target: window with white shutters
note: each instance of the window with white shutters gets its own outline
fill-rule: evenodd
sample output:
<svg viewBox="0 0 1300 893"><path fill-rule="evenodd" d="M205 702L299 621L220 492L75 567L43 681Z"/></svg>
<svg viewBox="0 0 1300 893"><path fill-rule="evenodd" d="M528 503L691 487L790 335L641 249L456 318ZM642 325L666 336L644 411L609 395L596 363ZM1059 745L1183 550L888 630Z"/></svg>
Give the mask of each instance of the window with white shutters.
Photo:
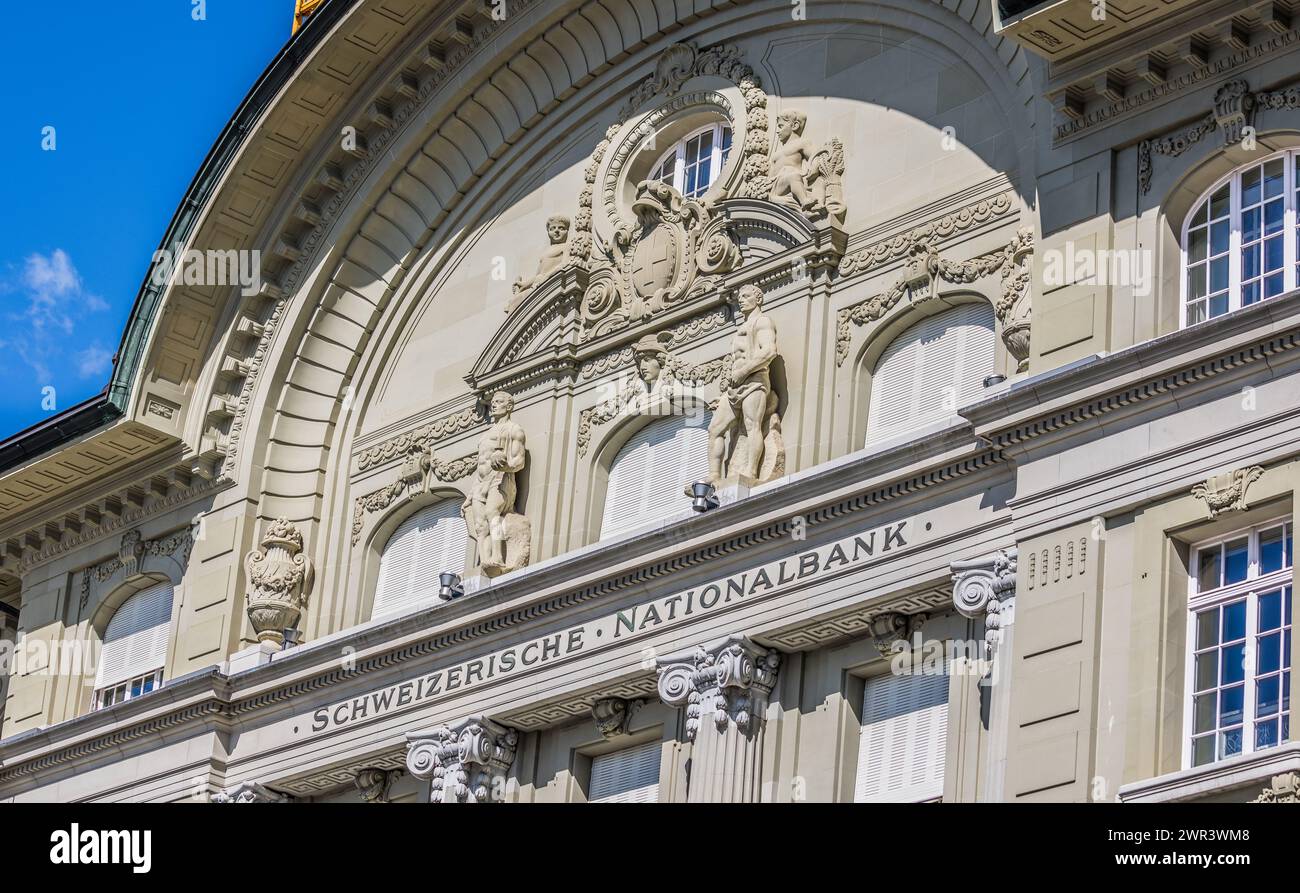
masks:
<svg viewBox="0 0 1300 893"><path fill-rule="evenodd" d="M634 434L617 454L610 468L600 535L607 538L671 516L689 508L690 503L684 492L686 485L708 476L708 417L693 415L670 416L653 422Z"/></svg>
<svg viewBox="0 0 1300 893"><path fill-rule="evenodd" d="M588 789L588 802L637 803L657 802L662 744L659 740L592 758L591 779Z"/></svg>
<svg viewBox="0 0 1300 893"><path fill-rule="evenodd" d="M958 408L982 398L984 379L995 372L994 312L990 305L981 303L963 305L923 319L907 329L887 347L877 364L872 378L867 437L868 442L886 439L914 430L956 414Z"/></svg>
<svg viewBox="0 0 1300 893"><path fill-rule="evenodd" d="M419 511L403 521L390 537L381 554L379 575L371 618L399 612L416 605L436 600L439 574L445 572L460 574L464 572L468 541L467 527L459 512L459 503L453 499L446 499Z"/></svg>
<svg viewBox="0 0 1300 893"><path fill-rule="evenodd" d="M948 675L944 674L885 675L867 679L865 688L854 802L914 802L937 799L943 792L948 704Z"/></svg>
<svg viewBox="0 0 1300 893"><path fill-rule="evenodd" d="M132 595L115 612L105 629L95 683L97 707L143 694L161 684L167 653L171 623L173 588L170 582L152 585ZM103 695L107 690L115 693L107 701Z"/></svg>

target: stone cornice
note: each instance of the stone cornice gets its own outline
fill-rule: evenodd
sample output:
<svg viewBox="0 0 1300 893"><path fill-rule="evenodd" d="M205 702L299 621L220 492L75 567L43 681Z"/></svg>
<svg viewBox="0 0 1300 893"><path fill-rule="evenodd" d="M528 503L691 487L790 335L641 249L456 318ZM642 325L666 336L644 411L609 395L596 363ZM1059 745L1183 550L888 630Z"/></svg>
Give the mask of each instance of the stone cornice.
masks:
<svg viewBox="0 0 1300 893"><path fill-rule="evenodd" d="M1068 436L1069 429L1082 425L1095 426L1103 416L1135 411L1143 404L1172 399L1175 391L1205 386L1211 380L1249 369L1300 346L1300 289L1206 323L1174 332L1103 357L1085 361L1018 382L1002 394L960 409L960 414L971 422L981 440L1002 451Z"/></svg>

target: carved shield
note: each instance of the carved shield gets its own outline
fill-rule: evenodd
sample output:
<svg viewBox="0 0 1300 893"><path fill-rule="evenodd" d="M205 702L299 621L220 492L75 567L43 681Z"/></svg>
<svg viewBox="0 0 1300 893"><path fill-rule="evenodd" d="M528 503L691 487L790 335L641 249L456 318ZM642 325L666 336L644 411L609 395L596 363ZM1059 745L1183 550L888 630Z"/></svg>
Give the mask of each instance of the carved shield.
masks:
<svg viewBox="0 0 1300 893"><path fill-rule="evenodd" d="M640 239L634 251L631 273L631 283L639 297L648 298L661 288L667 288L675 282L679 266L678 249L678 232L670 225L662 222Z"/></svg>

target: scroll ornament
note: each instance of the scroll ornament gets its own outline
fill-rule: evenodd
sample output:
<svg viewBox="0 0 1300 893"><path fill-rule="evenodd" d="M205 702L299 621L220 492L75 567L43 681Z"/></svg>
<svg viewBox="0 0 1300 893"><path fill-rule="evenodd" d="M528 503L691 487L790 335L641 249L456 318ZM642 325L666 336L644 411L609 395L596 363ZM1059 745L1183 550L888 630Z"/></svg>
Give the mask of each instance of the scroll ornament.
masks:
<svg viewBox="0 0 1300 893"><path fill-rule="evenodd" d="M294 524L283 518L270 523L263 536L260 548L249 552L245 560L249 590L247 596L247 613L259 641L283 644L283 630L296 627L306 606L314 581L314 565L303 552L303 534Z"/></svg>
<svg viewBox="0 0 1300 893"><path fill-rule="evenodd" d="M725 731L733 725L743 734L753 733L761 724L780 663L781 653L757 645L742 635L733 635L708 647L698 647L688 653L658 659L658 691L661 699L670 706L686 706L686 733L688 740L694 741L703 721L710 717L719 731Z"/></svg>
<svg viewBox="0 0 1300 893"><path fill-rule="evenodd" d="M1191 495L1206 502L1210 520L1231 511L1244 511L1249 508L1246 498L1247 490L1252 483L1263 475L1264 471L1263 467L1257 465L1236 469L1225 474L1212 476L1204 482L1193 485Z"/></svg>
<svg viewBox="0 0 1300 893"><path fill-rule="evenodd" d="M953 602L958 612L967 618L984 619L986 658L992 660L1002 639L1002 630L1012 621L1015 601L1018 550L1012 547L975 560L952 562Z"/></svg>
<svg viewBox="0 0 1300 893"><path fill-rule="evenodd" d="M507 774L513 761L518 743L518 732L485 717L474 716L454 726L445 726L429 733L408 733L407 769L414 777L431 782L431 803L483 803L501 799Z"/></svg>

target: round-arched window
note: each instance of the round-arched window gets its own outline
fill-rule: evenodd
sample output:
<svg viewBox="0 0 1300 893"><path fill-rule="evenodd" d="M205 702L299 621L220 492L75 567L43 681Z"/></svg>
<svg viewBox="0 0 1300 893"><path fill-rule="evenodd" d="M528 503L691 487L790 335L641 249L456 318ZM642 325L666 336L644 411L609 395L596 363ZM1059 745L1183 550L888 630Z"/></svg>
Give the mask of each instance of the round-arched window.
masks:
<svg viewBox="0 0 1300 893"><path fill-rule="evenodd" d="M124 602L113 615L105 630L94 687L94 708L99 709L145 694L162 685L170 634L173 596L173 585L164 581L138 591Z"/></svg>
<svg viewBox="0 0 1300 893"><path fill-rule="evenodd" d="M649 179L662 181L672 186L686 198L696 198L704 194L719 176L729 156L732 142L732 128L726 124L716 123L691 132L662 155L651 171Z"/></svg>
<svg viewBox="0 0 1300 893"><path fill-rule="evenodd" d="M1297 191L1300 185L1296 172L1298 152L1289 151L1239 169L1208 191L1195 205L1185 224L1183 243L1183 326L1193 325L1297 288Z"/></svg>
<svg viewBox="0 0 1300 893"><path fill-rule="evenodd" d="M956 414L959 407L977 401L984 393L984 379L995 372L995 324L993 308L986 302L962 305L922 319L905 330L888 345L877 363L872 377L866 442L883 440L918 429Z"/></svg>
<svg viewBox="0 0 1300 893"><path fill-rule="evenodd" d="M619 451L611 464L600 531L601 538L608 538L651 523L668 518L689 508L690 504L684 492L685 486L708 476L708 414L703 418L687 415L676 415L657 420L637 431Z"/></svg>
<svg viewBox="0 0 1300 893"><path fill-rule="evenodd" d="M431 603L436 599L439 583L439 574L445 572L464 574L468 546L468 533L456 499L445 499L414 513L403 521L388 539L381 554L378 580L371 614L372 618L401 612L420 604Z"/></svg>

